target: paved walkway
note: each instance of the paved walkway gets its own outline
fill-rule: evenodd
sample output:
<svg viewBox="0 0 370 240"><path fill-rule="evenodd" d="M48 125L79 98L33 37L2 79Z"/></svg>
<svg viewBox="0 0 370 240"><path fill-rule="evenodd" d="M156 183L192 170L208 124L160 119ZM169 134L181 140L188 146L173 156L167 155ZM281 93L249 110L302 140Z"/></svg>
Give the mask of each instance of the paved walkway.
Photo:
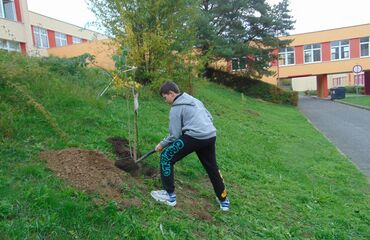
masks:
<svg viewBox="0 0 370 240"><path fill-rule="evenodd" d="M366 176L370 179L370 111L339 103L328 100L323 100L316 98L303 96L305 97L300 97L298 107L315 126L324 134L346 155L353 161Z"/></svg>

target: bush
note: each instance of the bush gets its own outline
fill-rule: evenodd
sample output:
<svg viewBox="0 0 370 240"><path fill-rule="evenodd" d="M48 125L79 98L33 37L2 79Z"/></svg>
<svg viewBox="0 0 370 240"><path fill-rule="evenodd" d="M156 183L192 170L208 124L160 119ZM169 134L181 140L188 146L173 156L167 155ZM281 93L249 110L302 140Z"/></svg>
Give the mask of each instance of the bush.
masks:
<svg viewBox="0 0 370 240"><path fill-rule="evenodd" d="M223 71L210 68L207 68L205 75L209 79L214 82L230 87L237 91L242 92L246 95L251 97L258 98L271 102L281 104L287 104L297 106L298 102L298 92L294 91L287 91L274 85L270 84L244 76L239 76L228 73Z"/></svg>
<svg viewBox="0 0 370 240"><path fill-rule="evenodd" d="M41 58L41 64L48 67L51 72L57 73L64 76L69 74L71 75L75 75L80 69L81 68L86 67L89 59L93 58L93 56L89 54L84 54L79 56L71 58L63 58L53 57Z"/></svg>
<svg viewBox="0 0 370 240"><path fill-rule="evenodd" d="M345 89L346 89L346 93L355 93L353 94L357 93L356 90L356 86L346 86ZM363 86L359 86L358 89L358 93L360 94L364 94L364 88Z"/></svg>
<svg viewBox="0 0 370 240"><path fill-rule="evenodd" d="M305 96L317 96L317 90L305 90L304 93Z"/></svg>

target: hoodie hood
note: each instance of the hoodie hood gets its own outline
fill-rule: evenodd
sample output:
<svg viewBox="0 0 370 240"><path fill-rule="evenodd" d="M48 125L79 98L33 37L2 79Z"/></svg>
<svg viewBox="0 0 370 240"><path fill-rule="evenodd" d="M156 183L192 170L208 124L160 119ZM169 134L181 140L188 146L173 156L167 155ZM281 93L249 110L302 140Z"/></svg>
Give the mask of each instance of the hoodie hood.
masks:
<svg viewBox="0 0 370 240"><path fill-rule="evenodd" d="M176 106L187 105L194 106L196 105L195 100L195 98L184 92L180 94L175 98L175 99L172 105L172 107Z"/></svg>

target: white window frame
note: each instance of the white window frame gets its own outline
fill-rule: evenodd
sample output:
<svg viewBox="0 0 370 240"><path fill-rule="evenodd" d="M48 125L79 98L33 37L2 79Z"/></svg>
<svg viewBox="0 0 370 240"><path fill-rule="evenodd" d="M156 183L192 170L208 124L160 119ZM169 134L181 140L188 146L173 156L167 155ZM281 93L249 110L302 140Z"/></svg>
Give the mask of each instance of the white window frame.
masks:
<svg viewBox="0 0 370 240"><path fill-rule="evenodd" d="M0 18L5 18L4 6L3 5L3 0L0 0Z"/></svg>
<svg viewBox="0 0 370 240"><path fill-rule="evenodd" d="M357 86L364 86L365 84L365 77L364 72L360 72L359 74L355 74L354 77L354 85Z"/></svg>
<svg viewBox="0 0 370 240"><path fill-rule="evenodd" d="M370 57L370 37L364 37L362 38L360 38L360 57ZM368 54L366 55L362 55L362 46L364 46L367 45L368 50ZM362 42L361 43L362 39L365 39L367 38L367 42Z"/></svg>
<svg viewBox="0 0 370 240"><path fill-rule="evenodd" d="M78 37L72 36L72 42L73 44L77 44L82 43L82 39Z"/></svg>
<svg viewBox="0 0 370 240"><path fill-rule="evenodd" d="M336 77L332 78L332 86L335 87L342 87L346 86L347 78L348 77L340 76L338 77Z"/></svg>
<svg viewBox="0 0 370 240"><path fill-rule="evenodd" d="M350 45L349 40L338 40L340 41L335 41L331 42L331 59L332 61L343 60L350 59ZM339 54L339 58L333 58L333 53L336 54L332 51L334 50L338 50ZM343 49L345 48L348 47L348 57L342 57L342 55L346 52ZM349 42L345 44L344 42ZM338 45L333 45L336 44Z"/></svg>
<svg viewBox="0 0 370 240"><path fill-rule="evenodd" d="M241 57L243 58L232 58L231 63L231 67L233 72L240 71L245 71L247 68L246 57ZM233 69L233 62L237 61L235 62L237 62L237 66L236 70L234 67ZM241 59L243 59L245 63L243 67L243 65Z"/></svg>
<svg viewBox="0 0 370 240"><path fill-rule="evenodd" d="M305 45L304 48L304 62L305 64L312 63L318 63L322 61L322 55L321 44L312 44L308 45ZM316 52L319 51L320 59L315 61L314 56L315 56L315 52ZM310 57L309 61L306 61L306 54Z"/></svg>
<svg viewBox="0 0 370 240"><path fill-rule="evenodd" d="M280 48L279 51L279 58L278 62L279 66L286 66L295 65L295 48L293 47L288 47L284 48ZM288 60L290 55L293 55L293 63L288 63ZM280 62L284 61L284 63L283 64Z"/></svg>
<svg viewBox="0 0 370 240"><path fill-rule="evenodd" d="M0 48L0 49L5 50L10 52L13 51L19 52L21 51L19 42L13 41L2 39L0 39L3 43L5 43L3 46L1 43ZM13 43L17 44L17 47L15 48L11 47L11 44Z"/></svg>
<svg viewBox="0 0 370 240"><path fill-rule="evenodd" d="M10 18L6 17L4 4L4 0L0 0L0 18L4 18L10 20L16 21L17 19L17 17L15 7L14 0L10 0L8 1L12 2L11 9L12 7L12 14L13 18Z"/></svg>
<svg viewBox="0 0 370 240"><path fill-rule="evenodd" d="M35 44L37 48L41 48L46 49L44 48L49 48L49 41L48 36L47 29L39 27L34 26L33 29L34 30Z"/></svg>
<svg viewBox="0 0 370 240"><path fill-rule="evenodd" d="M56 46L57 47L67 46L68 45L67 42L67 35L59 32L55 32L55 36Z"/></svg>

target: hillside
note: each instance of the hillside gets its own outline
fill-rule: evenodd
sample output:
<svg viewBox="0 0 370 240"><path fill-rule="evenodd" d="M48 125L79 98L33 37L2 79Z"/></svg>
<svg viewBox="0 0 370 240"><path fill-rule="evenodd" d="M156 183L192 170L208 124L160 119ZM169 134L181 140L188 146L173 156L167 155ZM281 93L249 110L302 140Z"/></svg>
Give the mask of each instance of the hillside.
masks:
<svg viewBox="0 0 370 240"><path fill-rule="evenodd" d="M219 210L207 175L194 154L176 164L176 185L178 201L176 208L161 205L151 200L150 190L161 188L157 169L159 161L157 153L145 160L142 167L150 171L133 176L112 166L116 158L112 145L112 137L128 138L128 121L132 117L125 100L111 88L103 97L96 98L109 82L108 76L96 69L87 69L69 61L25 58L21 56L0 53L0 235L2 239L179 239L370 239L370 205L369 182L349 160L338 152L336 148L311 125L295 107L278 105L247 97L226 88L202 80L196 81L194 95L203 101L213 115L218 132L217 143L218 162L230 193L231 211L226 213ZM141 93L139 115L139 142L141 154L151 150L167 133L169 108L161 98L144 88Z"/></svg>

